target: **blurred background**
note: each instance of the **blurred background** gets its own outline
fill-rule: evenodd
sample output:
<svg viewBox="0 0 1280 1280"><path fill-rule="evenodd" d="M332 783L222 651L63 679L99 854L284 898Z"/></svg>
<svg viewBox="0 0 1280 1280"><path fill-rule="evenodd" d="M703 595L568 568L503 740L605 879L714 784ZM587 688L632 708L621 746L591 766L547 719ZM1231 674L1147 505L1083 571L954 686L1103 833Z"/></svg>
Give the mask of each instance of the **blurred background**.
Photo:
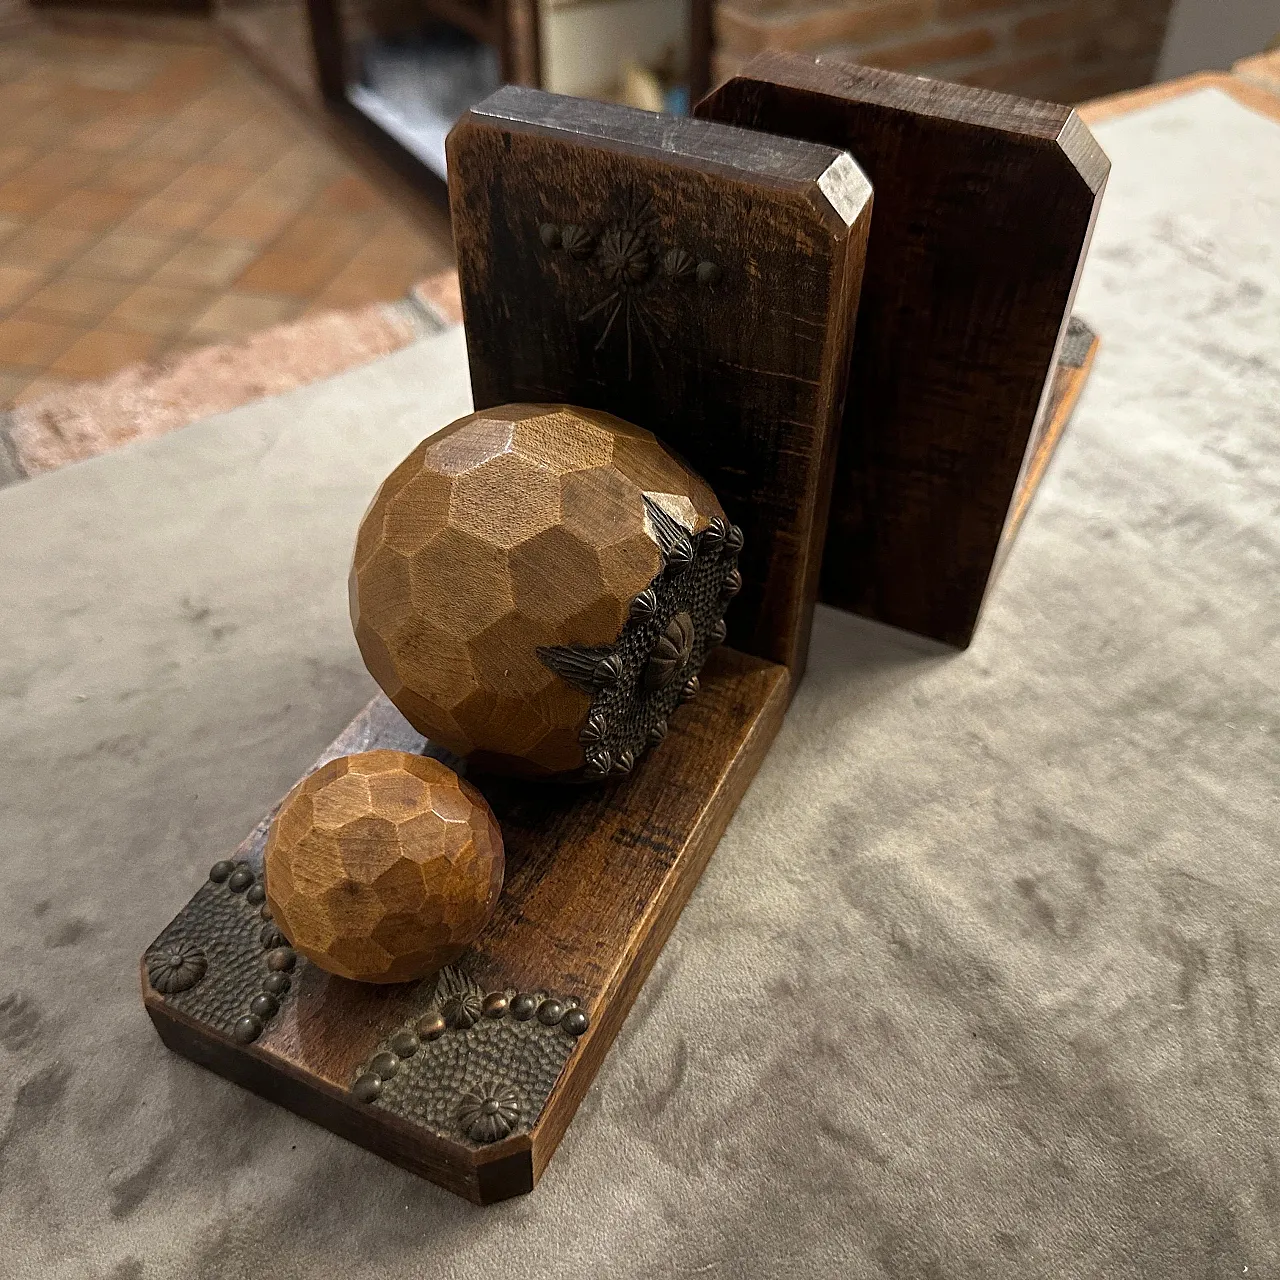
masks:
<svg viewBox="0 0 1280 1280"><path fill-rule="evenodd" d="M44 433L43 447L65 460L93 452L95 431L122 439L374 358L458 318L445 195L443 138L458 114L505 80L677 113L760 49L802 51L1074 104L1238 59L1272 45L1280 31L1280 0L645 0L99 0L95 6L0 0L0 444ZM113 386L115 409L83 399L86 382ZM31 445L21 463L25 475L43 466Z"/></svg>

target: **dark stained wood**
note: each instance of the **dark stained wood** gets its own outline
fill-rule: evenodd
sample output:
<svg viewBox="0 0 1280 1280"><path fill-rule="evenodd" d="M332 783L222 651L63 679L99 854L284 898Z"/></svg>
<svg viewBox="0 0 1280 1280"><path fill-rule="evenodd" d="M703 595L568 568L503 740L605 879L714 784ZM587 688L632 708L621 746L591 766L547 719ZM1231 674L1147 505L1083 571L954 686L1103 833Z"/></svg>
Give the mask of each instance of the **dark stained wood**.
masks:
<svg viewBox="0 0 1280 1280"><path fill-rule="evenodd" d="M730 645L789 667L797 679L804 667L870 210L870 188L846 155L829 147L524 89L504 88L462 118L449 138L450 197L476 409L512 402L564 402L604 410L654 432L705 478L747 537L740 563L745 585L728 618Z"/></svg>
<svg viewBox="0 0 1280 1280"><path fill-rule="evenodd" d="M244 1046L183 1014L142 979L146 1008L169 1048L474 1201L486 1203L529 1191L548 1162L779 726L790 694L787 669L722 648L703 667L703 694L674 715L669 735L631 778L608 788L567 788L512 780L478 779L503 824L508 876L495 913L458 966L487 989L549 990L578 1000L591 1018L532 1129L478 1150L421 1129L394 1113L357 1103L350 1090L362 1064L411 1009L418 983L372 986L344 981L303 963L282 1008L257 1043ZM368 739L366 715L334 744L339 754L381 745ZM265 822L235 855L257 870Z"/></svg>
<svg viewBox="0 0 1280 1280"><path fill-rule="evenodd" d="M875 209L820 591L824 601L962 647L971 638L1022 481L1043 471L1026 465L1048 406L1048 387L1109 168L1106 157L1071 108L811 57L763 53L695 108L699 117L848 148L875 185Z"/></svg>

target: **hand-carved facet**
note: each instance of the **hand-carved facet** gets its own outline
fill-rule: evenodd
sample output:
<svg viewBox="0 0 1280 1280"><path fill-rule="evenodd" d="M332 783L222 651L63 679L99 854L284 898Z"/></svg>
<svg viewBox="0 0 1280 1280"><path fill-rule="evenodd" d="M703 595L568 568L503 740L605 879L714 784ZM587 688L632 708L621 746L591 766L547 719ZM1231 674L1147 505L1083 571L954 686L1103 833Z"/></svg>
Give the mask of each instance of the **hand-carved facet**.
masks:
<svg viewBox="0 0 1280 1280"><path fill-rule="evenodd" d="M387 480L362 523L351 578L352 615L358 642L371 673L415 728L478 767L536 775L617 776L628 752L633 763L647 746L651 724L672 715L680 686L701 666L725 607L720 588L737 559L726 547L729 524L710 489L647 433L605 414L561 406L513 405L477 413L426 440ZM666 636L652 677L644 673L659 641ZM670 631L678 614L689 620ZM675 673L660 681L664 664Z"/></svg>
<svg viewBox="0 0 1280 1280"><path fill-rule="evenodd" d="M268 953L267 968L293 969L295 949L330 973L365 982L401 982L419 978L455 960L489 919L502 884L504 861L501 835L490 808L477 790L435 759L394 751L374 751L332 760L299 783L287 797L271 827L264 861L268 901L275 925L293 944ZM459 1022L469 1011L454 1011Z"/></svg>

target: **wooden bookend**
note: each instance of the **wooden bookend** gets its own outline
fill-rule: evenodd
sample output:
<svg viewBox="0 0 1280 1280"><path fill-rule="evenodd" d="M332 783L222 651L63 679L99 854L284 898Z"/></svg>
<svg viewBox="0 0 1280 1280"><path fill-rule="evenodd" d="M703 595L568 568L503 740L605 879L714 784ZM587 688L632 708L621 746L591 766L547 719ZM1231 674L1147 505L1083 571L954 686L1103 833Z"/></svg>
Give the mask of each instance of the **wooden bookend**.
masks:
<svg viewBox="0 0 1280 1280"><path fill-rule="evenodd" d="M607 410L654 431L704 474L747 537L739 562L745 587L727 612L730 644L713 649L694 684L701 688L671 715L666 734L618 781L576 786L469 775L496 813L505 845L506 878L493 916L454 965L429 978L386 986L333 977L297 954L267 910L262 861L270 814L211 877L142 957L144 1003L166 1045L190 1058L481 1204L530 1191L549 1160L779 726L805 653L869 213L870 187L845 155L826 147L507 88L469 115L450 140L450 176L477 406L507 401L569 402ZM378 748L441 755L380 695L317 762Z"/></svg>
<svg viewBox="0 0 1280 1280"><path fill-rule="evenodd" d="M828 603L959 646L968 645L1001 553L1057 439L1044 433L1052 412L1051 379L1110 164L1076 113L1068 107L822 59L773 53L760 55L695 108L698 117L847 148L875 185L875 208L822 574L821 598Z"/></svg>
<svg viewBox="0 0 1280 1280"><path fill-rule="evenodd" d="M835 450L872 199L863 175L842 150L509 86L465 114L448 140L451 206L475 407L520 401L573 403L610 412L653 432L707 480L746 539L740 562L745 587L729 616L729 644L802 673L807 650Z"/></svg>

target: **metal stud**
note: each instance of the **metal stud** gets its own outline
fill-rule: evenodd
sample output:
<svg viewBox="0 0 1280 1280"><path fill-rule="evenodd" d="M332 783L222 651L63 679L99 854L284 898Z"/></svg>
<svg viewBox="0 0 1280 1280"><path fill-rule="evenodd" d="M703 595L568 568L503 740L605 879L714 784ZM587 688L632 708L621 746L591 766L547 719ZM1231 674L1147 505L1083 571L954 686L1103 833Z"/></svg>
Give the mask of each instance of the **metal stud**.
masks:
<svg viewBox="0 0 1280 1280"><path fill-rule="evenodd" d="M441 1007L441 1012L447 1024L454 1029L463 1030L468 1029L478 1022L483 1014L483 1008L479 996L471 991L464 991L447 999Z"/></svg>
<svg viewBox="0 0 1280 1280"><path fill-rule="evenodd" d="M266 958L266 962L269 969L276 972L289 972L295 967L297 959L296 953L289 947L280 947L269 952Z"/></svg>
<svg viewBox="0 0 1280 1280"><path fill-rule="evenodd" d="M266 992L278 997L284 995L291 989L291 979L286 973L278 972L271 972L264 977L262 986Z"/></svg>
<svg viewBox="0 0 1280 1280"><path fill-rule="evenodd" d="M571 1008L565 1012L560 1024L563 1030L574 1037L580 1036L588 1029L589 1020L585 1012L578 1008Z"/></svg>
<svg viewBox="0 0 1280 1280"><path fill-rule="evenodd" d="M667 551L664 558L666 569L673 574L678 574L684 572L694 562L694 553L692 545L687 538L680 538Z"/></svg>
<svg viewBox="0 0 1280 1280"><path fill-rule="evenodd" d="M603 739L607 731L607 722L599 712L592 712L579 734L579 743L584 746L589 746L599 742Z"/></svg>
<svg viewBox="0 0 1280 1280"><path fill-rule="evenodd" d="M649 746L655 746L662 742L667 734L668 730L668 725L666 720L659 719L649 728L646 739Z"/></svg>
<svg viewBox="0 0 1280 1280"><path fill-rule="evenodd" d="M279 1002L273 994L265 992L254 997L250 1003L250 1013L262 1019L267 1019L273 1016L279 1009Z"/></svg>
<svg viewBox="0 0 1280 1280"><path fill-rule="evenodd" d="M543 223L540 227L539 232L540 238L544 246L553 249L560 247L561 241L561 236L559 227L551 223Z"/></svg>
<svg viewBox="0 0 1280 1280"><path fill-rule="evenodd" d="M209 879L215 883L223 883L231 876L235 869L235 865L232 861L224 859L216 862L210 869L208 875Z"/></svg>
<svg viewBox="0 0 1280 1280"><path fill-rule="evenodd" d="M447 1028L447 1024L443 1016L438 1013L432 1013L420 1019L415 1028L417 1035L424 1041L430 1042L436 1040L443 1035Z"/></svg>
<svg viewBox="0 0 1280 1280"><path fill-rule="evenodd" d="M274 918L269 906L263 905L260 911L260 918L265 921L270 921Z"/></svg>
<svg viewBox="0 0 1280 1280"><path fill-rule="evenodd" d="M376 1075L384 1081L392 1078L398 1073L400 1062L399 1058L395 1053L384 1051L377 1054L369 1064L369 1072Z"/></svg>
<svg viewBox="0 0 1280 1280"><path fill-rule="evenodd" d="M504 1016L508 1008L508 998L504 993L496 992L486 996L483 1002L482 1009L485 1018L498 1019Z"/></svg>
<svg viewBox="0 0 1280 1280"><path fill-rule="evenodd" d="M262 884L258 883L250 886L247 890L245 895L246 901L256 906L264 903L266 895L265 890Z"/></svg>
<svg viewBox="0 0 1280 1280"><path fill-rule="evenodd" d="M705 260L698 263L696 274L697 280L700 285L709 286L718 282L722 273L720 267L713 262Z"/></svg>
<svg viewBox="0 0 1280 1280"><path fill-rule="evenodd" d="M376 1101L382 1091L382 1079L374 1073L365 1073L356 1080L352 1088L352 1093L358 1102L369 1104Z"/></svg>
<svg viewBox="0 0 1280 1280"><path fill-rule="evenodd" d="M681 691L681 702L688 701L696 697L700 689L700 682L697 676L692 676L686 683Z"/></svg>
<svg viewBox="0 0 1280 1280"><path fill-rule="evenodd" d="M629 749L624 749L614 761L610 771L613 776L624 776L629 774L634 766L634 753Z"/></svg>
<svg viewBox="0 0 1280 1280"><path fill-rule="evenodd" d="M612 764L612 757L608 751L602 748L587 753L584 772L587 777L598 778L606 776L610 771Z"/></svg>
<svg viewBox="0 0 1280 1280"><path fill-rule="evenodd" d="M518 994L510 1001L509 1010L512 1017L519 1021L526 1021L533 1017L538 1011L538 1000L531 994Z"/></svg>
<svg viewBox="0 0 1280 1280"><path fill-rule="evenodd" d="M254 875L247 867L239 866L230 876L227 883L229 888L232 892L239 893L244 891L254 883Z"/></svg>
<svg viewBox="0 0 1280 1280"><path fill-rule="evenodd" d="M565 1006L560 1002L552 998L543 1002L540 1006L537 1013L538 1019L543 1025L554 1026L560 1022L565 1012Z"/></svg>
<svg viewBox="0 0 1280 1280"><path fill-rule="evenodd" d="M705 553L718 552L723 545L729 528L726 521L716 516L700 536L699 550Z"/></svg>
<svg viewBox="0 0 1280 1280"><path fill-rule="evenodd" d="M279 948L288 946L288 940L275 922L267 922L262 927L259 937L261 945L265 951L270 951Z"/></svg>
<svg viewBox="0 0 1280 1280"><path fill-rule="evenodd" d="M723 619L719 619L713 624L708 633L708 641L710 646L717 646L723 643L727 636L727 626Z"/></svg>
<svg viewBox="0 0 1280 1280"><path fill-rule="evenodd" d="M232 1032L233 1037L238 1043L245 1044L251 1043L259 1037L263 1029L263 1022L259 1017L252 1015L247 1015L238 1019L234 1025Z"/></svg>
<svg viewBox="0 0 1280 1280"><path fill-rule="evenodd" d="M614 684L618 681L622 673L621 663L616 655L611 655L600 660L595 666L592 676L593 681L599 688Z"/></svg>
<svg viewBox="0 0 1280 1280"><path fill-rule="evenodd" d="M736 553L740 551L744 542L744 537L742 529L736 525L731 525L728 530L725 540L726 549L732 553Z"/></svg>
<svg viewBox="0 0 1280 1280"><path fill-rule="evenodd" d="M651 588L646 588L632 600L629 611L629 615L632 621L642 623L651 620L656 612L658 605L657 593Z"/></svg>
<svg viewBox="0 0 1280 1280"><path fill-rule="evenodd" d="M722 599L729 599L737 595L742 586L742 576L737 569L733 568L726 574L721 586L720 594Z"/></svg>
<svg viewBox="0 0 1280 1280"><path fill-rule="evenodd" d="M415 1054L420 1046L419 1038L411 1031L401 1031L391 1038L391 1046L394 1053L401 1059L409 1058Z"/></svg>

